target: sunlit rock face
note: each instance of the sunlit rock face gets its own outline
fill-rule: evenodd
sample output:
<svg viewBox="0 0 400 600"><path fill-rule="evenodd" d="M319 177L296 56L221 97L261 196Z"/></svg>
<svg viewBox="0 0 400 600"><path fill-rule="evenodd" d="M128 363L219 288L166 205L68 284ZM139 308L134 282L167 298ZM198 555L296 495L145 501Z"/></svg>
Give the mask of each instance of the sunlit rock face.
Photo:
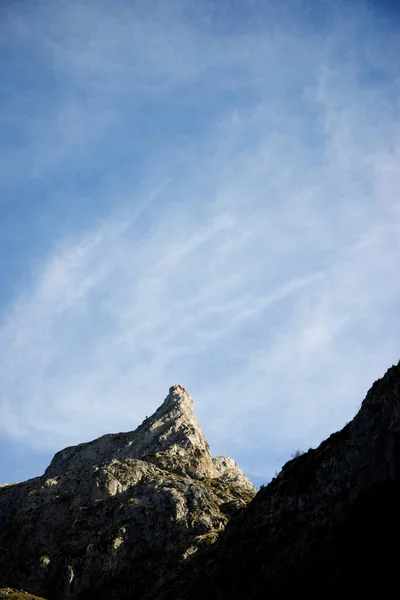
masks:
<svg viewBox="0 0 400 600"><path fill-rule="evenodd" d="M233 460L226 457L211 458L209 445L195 417L193 400L183 386L173 385L162 405L133 432L106 435L91 442L67 448L57 453L43 476L21 483L0 487L0 584L26 590L34 594L52 599L108 598L146 598L148 594L157 596L176 575L182 565L199 550L212 544L231 518L254 497L256 490Z"/></svg>

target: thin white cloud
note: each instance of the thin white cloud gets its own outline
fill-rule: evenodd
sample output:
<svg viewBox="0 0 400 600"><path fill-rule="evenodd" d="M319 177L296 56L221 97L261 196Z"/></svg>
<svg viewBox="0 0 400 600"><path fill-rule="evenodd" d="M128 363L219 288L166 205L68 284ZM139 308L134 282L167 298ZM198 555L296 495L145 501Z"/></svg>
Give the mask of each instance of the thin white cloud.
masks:
<svg viewBox="0 0 400 600"><path fill-rule="evenodd" d="M353 12L341 4L328 33L289 21L272 30L267 27L264 12L255 30L223 35L195 25L177 7L170 16L160 6L155 13L83 2L46 5L33 17L35 25L30 31L20 14L10 21L9 28L52 60L63 87L48 120L39 109L29 120L28 150L18 150L28 181L42 181L65 168L72 178L79 163L88 171L97 159L104 172L94 187L82 190L82 198L98 193L98 220L82 234L71 232L67 240L58 240L46 260L38 264L23 293L4 310L0 327L0 432L40 451L52 451L105 432L133 428L157 406L171 383L182 382L194 395L200 419L216 453L230 453L250 472L266 478L295 447L314 444L353 415L369 384L397 357L399 284L396 272L399 250L398 106L384 111L386 89L398 91L395 64L378 53L379 43L367 37L372 21L366 8ZM176 104L191 133L175 139L176 127L152 131L150 143L139 124L148 103L158 128L163 125L163 108ZM145 162L144 174L119 165L125 151ZM377 68L382 75L381 94L364 78ZM190 122L204 104L198 129ZM13 153L8 178L15 179L16 161ZM343 63L343 48L355 40ZM28 165L32 149L37 149L33 167ZM387 57L391 56L394 42L389 35ZM114 205L107 216L102 207Z"/></svg>

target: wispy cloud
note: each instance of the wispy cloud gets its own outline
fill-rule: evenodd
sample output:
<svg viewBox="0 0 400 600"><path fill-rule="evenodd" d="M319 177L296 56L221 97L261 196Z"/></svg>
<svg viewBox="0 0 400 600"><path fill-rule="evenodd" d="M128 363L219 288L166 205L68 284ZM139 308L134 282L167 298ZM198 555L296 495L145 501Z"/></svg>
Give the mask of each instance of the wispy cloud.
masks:
<svg viewBox="0 0 400 600"><path fill-rule="evenodd" d="M199 417L216 453L231 453L253 476L267 478L294 449L314 444L351 417L370 383L398 356L399 170L399 74L390 29L375 27L373 13L361 2L353 9L338 1L326 21L294 2L280 13L273 3L255 3L250 19L221 18L220 8L184 11L178 2L168 12L161 6L74 2L41 4L27 16L15 11L6 19L5 36L16 35L31 51L49 95L28 86L28 98L37 94L45 103L27 114L25 101L4 105L0 124L23 113L27 144L11 144L3 167L5 191L16 190L22 169L25 187L31 186L48 199L36 209L45 212L53 198L56 207L43 251L32 263L26 246L26 270L19 273L21 292L4 304L0 329L0 429L3 435L46 453L109 431L133 428L158 405L171 383L181 382L193 392ZM67 201L73 209L62 238L60 221Z"/></svg>

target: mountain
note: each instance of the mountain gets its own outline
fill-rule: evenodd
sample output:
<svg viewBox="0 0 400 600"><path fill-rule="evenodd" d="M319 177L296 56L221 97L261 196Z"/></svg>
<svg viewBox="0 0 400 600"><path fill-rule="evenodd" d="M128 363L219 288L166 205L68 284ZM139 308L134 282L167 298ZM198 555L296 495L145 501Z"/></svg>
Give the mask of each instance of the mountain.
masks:
<svg viewBox="0 0 400 600"><path fill-rule="evenodd" d="M56 455L43 477L0 489L0 585L26 589L50 600L112 599L125 600L282 600L303 596L310 600L340 600L367 596L390 597L397 588L398 556L397 545L400 534L400 362L373 384L354 419L315 448L287 462L277 476L255 495L254 488L231 458L211 458L206 439L196 421L191 398L181 385L172 387L163 405L134 432L105 436L89 443L66 449Z"/></svg>
<svg viewBox="0 0 400 600"><path fill-rule="evenodd" d="M163 404L133 432L105 435L91 442L67 448L57 453L43 475L22 483L0 486L0 587L12 586L46 598L63 600L144 598L148 595L158 596L173 576L180 562L213 542L232 516L244 508L257 491L232 459L225 457L211 458L208 442L197 422L191 397L181 385L172 386Z"/></svg>
<svg viewBox="0 0 400 600"><path fill-rule="evenodd" d="M305 597L309 600L333 600L367 596L390 597L397 588L400 527L400 363L388 370L384 377L373 384L355 418L340 431L333 434L316 449L312 449L286 463L277 477L261 490L247 508L231 520L212 547L187 562L175 583L154 598L166 600L230 600L235 598L281 600L296 597Z"/></svg>

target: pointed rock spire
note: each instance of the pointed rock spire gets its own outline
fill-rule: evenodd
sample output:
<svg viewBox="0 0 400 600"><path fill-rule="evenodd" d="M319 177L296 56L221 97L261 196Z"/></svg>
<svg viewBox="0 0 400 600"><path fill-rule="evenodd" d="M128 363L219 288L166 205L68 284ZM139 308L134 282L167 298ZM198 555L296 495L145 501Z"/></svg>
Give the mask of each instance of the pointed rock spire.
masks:
<svg viewBox="0 0 400 600"><path fill-rule="evenodd" d="M63 472L80 469L89 465L98 465L113 458L120 460L128 458L143 460L152 463L160 468L197 479L219 476L211 458L209 445L195 416L193 399L182 385L173 385L161 406L133 432L105 435L91 442L67 448L57 453L46 471L46 477L54 477Z"/></svg>
<svg viewBox="0 0 400 600"><path fill-rule="evenodd" d="M151 589L159 599L167 582L175 577L182 562L189 556L213 542L224 528L228 520L251 501L257 492L231 459L220 457L212 461L207 441L196 419L192 398L182 386L174 385L159 408L133 432L107 435L87 443L65 449L56 455L44 476L0 489L0 575L9 585L20 585L45 597L73 600L90 597L105 600L111 597L123 600L147 597Z"/></svg>
<svg viewBox="0 0 400 600"><path fill-rule="evenodd" d="M162 404L151 417L145 420L141 426L134 432L131 446L137 458L151 462L161 468L197 478L214 476L214 468L211 457L209 445L196 419L193 400L185 388L180 385L174 385L169 389L169 393Z"/></svg>

